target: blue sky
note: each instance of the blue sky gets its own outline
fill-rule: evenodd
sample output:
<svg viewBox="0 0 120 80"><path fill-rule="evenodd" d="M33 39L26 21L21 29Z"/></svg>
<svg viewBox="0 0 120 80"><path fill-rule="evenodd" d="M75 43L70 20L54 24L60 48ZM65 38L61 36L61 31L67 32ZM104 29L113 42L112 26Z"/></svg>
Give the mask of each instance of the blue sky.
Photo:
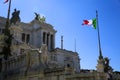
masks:
<svg viewBox="0 0 120 80"><path fill-rule="evenodd" d="M14 8L16 8L21 11L20 13L21 21L24 22L29 22L33 20L35 16L34 13L35 12L36 12L45 16L46 18L46 22L52 24L57 31L56 36L56 47L60 47L60 40L62 34L64 37L64 49L75 51L75 39L76 41L76 51L78 52L81 59L80 63L82 69L96 69L97 61L99 53L98 50L98 45L97 30L95 30L92 28L88 26L83 26L81 25L83 20L86 19L90 19L95 18L96 14L95 11L98 10L99 25L100 31L101 42L102 52L104 57L109 57L110 59L110 65L114 68L112 69L120 71L120 63L119 65L120 59L120 55L119 57L120 49L120 0L12 0L12 4L11 11L12 13L14 10ZM0 16L6 17L7 15L8 2L7 4L3 4L4 0L0 0Z"/></svg>

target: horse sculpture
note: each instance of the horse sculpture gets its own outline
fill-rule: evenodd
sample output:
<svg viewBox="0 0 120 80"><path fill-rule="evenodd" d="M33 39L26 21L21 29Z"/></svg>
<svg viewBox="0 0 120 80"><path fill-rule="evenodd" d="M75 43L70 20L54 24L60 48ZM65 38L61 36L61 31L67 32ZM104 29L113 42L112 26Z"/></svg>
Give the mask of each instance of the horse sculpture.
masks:
<svg viewBox="0 0 120 80"><path fill-rule="evenodd" d="M20 16L19 18L20 11L15 9L14 8L14 13L13 11L12 16L10 20L10 24L13 24L11 23L16 24L17 21L21 22L20 21Z"/></svg>

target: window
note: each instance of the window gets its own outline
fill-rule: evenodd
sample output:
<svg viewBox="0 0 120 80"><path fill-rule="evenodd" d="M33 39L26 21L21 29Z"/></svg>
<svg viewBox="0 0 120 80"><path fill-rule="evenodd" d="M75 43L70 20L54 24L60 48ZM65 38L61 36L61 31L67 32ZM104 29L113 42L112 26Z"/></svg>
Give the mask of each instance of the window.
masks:
<svg viewBox="0 0 120 80"><path fill-rule="evenodd" d="M22 41L25 42L25 33L22 33Z"/></svg>
<svg viewBox="0 0 120 80"><path fill-rule="evenodd" d="M68 69L70 66L70 64L67 64Z"/></svg>
<svg viewBox="0 0 120 80"><path fill-rule="evenodd" d="M46 33L44 31L43 33L43 44L45 44L45 37Z"/></svg>
<svg viewBox="0 0 120 80"><path fill-rule="evenodd" d="M27 36L26 43L29 43L30 39L30 35L28 33Z"/></svg>
<svg viewBox="0 0 120 80"><path fill-rule="evenodd" d="M50 44L52 50L53 48L53 35L51 35L51 46Z"/></svg>

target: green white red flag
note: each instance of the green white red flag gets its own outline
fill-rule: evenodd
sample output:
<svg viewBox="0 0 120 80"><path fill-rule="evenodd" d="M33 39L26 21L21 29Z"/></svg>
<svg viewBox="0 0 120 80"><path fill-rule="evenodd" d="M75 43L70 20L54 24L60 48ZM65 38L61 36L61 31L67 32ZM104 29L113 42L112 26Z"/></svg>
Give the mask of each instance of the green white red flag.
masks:
<svg viewBox="0 0 120 80"><path fill-rule="evenodd" d="M83 21L82 25L86 25L91 26L95 29L96 29L96 19L92 19L90 20L83 20Z"/></svg>
<svg viewBox="0 0 120 80"><path fill-rule="evenodd" d="M5 3L6 3L10 0L5 0L4 4Z"/></svg>

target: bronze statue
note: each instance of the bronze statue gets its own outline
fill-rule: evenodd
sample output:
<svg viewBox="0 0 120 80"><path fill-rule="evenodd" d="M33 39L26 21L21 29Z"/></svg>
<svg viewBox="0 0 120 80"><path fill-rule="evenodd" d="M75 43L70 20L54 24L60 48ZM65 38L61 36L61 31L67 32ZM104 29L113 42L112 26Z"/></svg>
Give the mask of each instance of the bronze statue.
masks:
<svg viewBox="0 0 120 80"><path fill-rule="evenodd" d="M19 18L20 11L15 9L14 10L13 14L12 12L12 17L10 21L10 24L14 23L15 25L18 20L20 23L20 16Z"/></svg>
<svg viewBox="0 0 120 80"><path fill-rule="evenodd" d="M45 19L44 15L41 19L42 22L45 22L46 17Z"/></svg>
<svg viewBox="0 0 120 80"><path fill-rule="evenodd" d="M34 12L35 16L36 14L35 20L39 20L40 19L40 15L38 13Z"/></svg>
<svg viewBox="0 0 120 80"><path fill-rule="evenodd" d="M109 61L108 57L105 57L104 60L104 72L108 74L109 77L108 80L113 80L112 75L113 70L111 66L109 65Z"/></svg>
<svg viewBox="0 0 120 80"><path fill-rule="evenodd" d="M37 20L41 22L45 22L46 17L45 19L44 15L42 18L39 14L35 12L33 13L37 16L35 16L35 20Z"/></svg>
<svg viewBox="0 0 120 80"><path fill-rule="evenodd" d="M105 66L104 71L107 72L112 71L113 70L111 66L109 64L109 60L107 56L105 59L104 57L104 64Z"/></svg>

